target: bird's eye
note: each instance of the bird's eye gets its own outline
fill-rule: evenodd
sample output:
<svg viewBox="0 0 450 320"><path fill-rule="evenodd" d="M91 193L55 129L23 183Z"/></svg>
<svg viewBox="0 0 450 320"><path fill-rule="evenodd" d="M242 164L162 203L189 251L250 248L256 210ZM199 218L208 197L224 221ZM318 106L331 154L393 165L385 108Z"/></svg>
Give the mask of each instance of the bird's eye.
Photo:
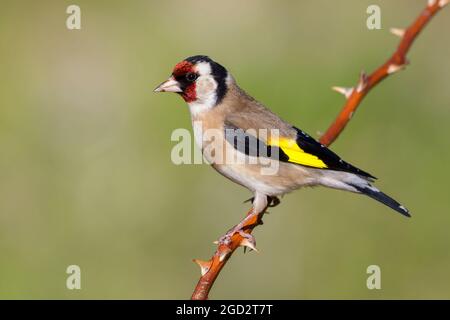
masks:
<svg viewBox="0 0 450 320"><path fill-rule="evenodd" d="M186 79L191 82L194 82L198 77L199 76L195 73L187 73L186 75Z"/></svg>

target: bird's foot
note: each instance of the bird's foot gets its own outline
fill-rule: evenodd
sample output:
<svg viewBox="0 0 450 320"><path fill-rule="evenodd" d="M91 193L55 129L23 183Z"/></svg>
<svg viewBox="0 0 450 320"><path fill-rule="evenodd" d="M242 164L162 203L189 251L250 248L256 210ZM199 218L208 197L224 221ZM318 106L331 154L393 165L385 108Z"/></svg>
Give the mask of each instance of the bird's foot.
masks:
<svg viewBox="0 0 450 320"><path fill-rule="evenodd" d="M230 245L232 238L235 234L239 234L242 238L240 245L241 246L247 247L257 252L256 247L256 241L254 236L249 233L245 232L244 228L247 221L254 217L254 215L258 215L257 214L252 212L237 225L229 230L227 233L218 240L218 244Z"/></svg>
<svg viewBox="0 0 450 320"><path fill-rule="evenodd" d="M274 207L278 206L281 202L279 198L275 196L272 196L268 197L268 207Z"/></svg>
<svg viewBox="0 0 450 320"><path fill-rule="evenodd" d="M239 233L243 232L242 227L240 222L239 224L232 228L224 235L218 240L218 244L230 245L232 237L236 234Z"/></svg>
<svg viewBox="0 0 450 320"><path fill-rule="evenodd" d="M256 248L256 241L255 237L251 234L246 232L241 228L240 229L238 224L237 226L233 228L229 231L223 236L219 239L218 244L230 245L232 237L236 234L239 234L242 238L242 239L239 245L244 247L244 253L247 247L248 248L255 251L259 251Z"/></svg>

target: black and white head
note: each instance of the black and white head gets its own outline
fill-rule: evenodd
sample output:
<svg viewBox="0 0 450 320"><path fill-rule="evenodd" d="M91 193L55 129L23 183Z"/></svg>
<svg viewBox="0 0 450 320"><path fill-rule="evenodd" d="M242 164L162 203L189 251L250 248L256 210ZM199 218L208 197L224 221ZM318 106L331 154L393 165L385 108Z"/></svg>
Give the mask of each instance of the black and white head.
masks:
<svg viewBox="0 0 450 320"><path fill-rule="evenodd" d="M196 55L185 59L177 64L174 68L171 77L156 88L154 92L175 92L181 95L188 104L192 113L196 113L205 111L219 104L224 97L228 89L228 85L232 78L229 76L228 72L223 66L206 56L200 55Z"/></svg>

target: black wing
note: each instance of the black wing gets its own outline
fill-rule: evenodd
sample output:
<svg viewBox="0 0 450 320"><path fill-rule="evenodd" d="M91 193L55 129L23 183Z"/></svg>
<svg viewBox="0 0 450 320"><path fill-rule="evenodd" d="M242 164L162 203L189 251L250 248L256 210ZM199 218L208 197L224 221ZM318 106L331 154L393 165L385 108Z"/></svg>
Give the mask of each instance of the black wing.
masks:
<svg viewBox="0 0 450 320"><path fill-rule="evenodd" d="M299 147L307 153L312 154L316 156L320 159L327 165L327 169L349 172L372 179L377 179L374 176L348 163L343 160L336 154L325 146L317 141L301 130L294 127L297 132L296 142Z"/></svg>

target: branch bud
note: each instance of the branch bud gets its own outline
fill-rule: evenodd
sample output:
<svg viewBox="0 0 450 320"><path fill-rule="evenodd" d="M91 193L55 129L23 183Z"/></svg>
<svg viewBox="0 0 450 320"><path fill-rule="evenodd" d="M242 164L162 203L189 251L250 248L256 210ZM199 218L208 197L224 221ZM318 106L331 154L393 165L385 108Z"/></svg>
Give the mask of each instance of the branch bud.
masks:
<svg viewBox="0 0 450 320"><path fill-rule="evenodd" d="M359 81L358 84L356 91L359 93L363 91L366 88L367 84L367 76L363 70L360 75Z"/></svg>
<svg viewBox="0 0 450 320"><path fill-rule="evenodd" d="M390 28L390 32L395 35L401 37L403 37L405 33L405 30L404 29L396 28Z"/></svg>
<svg viewBox="0 0 450 320"><path fill-rule="evenodd" d="M354 90L354 88L353 87L349 88L343 87L333 86L332 89L333 90L339 93L344 95L347 99L350 97Z"/></svg>
<svg viewBox="0 0 450 320"><path fill-rule="evenodd" d="M389 75L390 74L391 74L399 71L404 68L405 68L405 64L402 65L392 64L390 65L389 66L387 71Z"/></svg>

